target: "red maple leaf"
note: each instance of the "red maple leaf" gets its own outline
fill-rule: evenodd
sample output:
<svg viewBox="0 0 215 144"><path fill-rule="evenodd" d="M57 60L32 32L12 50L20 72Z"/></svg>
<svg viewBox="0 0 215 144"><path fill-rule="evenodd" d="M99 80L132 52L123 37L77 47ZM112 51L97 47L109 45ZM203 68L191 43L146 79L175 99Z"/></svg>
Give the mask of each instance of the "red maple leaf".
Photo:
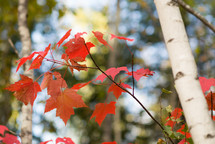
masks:
<svg viewBox="0 0 215 144"><path fill-rule="evenodd" d="M40 144L46 144L52 141L53 143L53 140L46 140L48 141L40 142Z"/></svg>
<svg viewBox="0 0 215 144"><path fill-rule="evenodd" d="M83 107L87 107L85 103L83 102L82 97L82 96L77 94L75 90L67 88L66 89L57 95L55 94L54 98L52 95L46 102L47 102L45 108L45 112L51 111L52 110L56 108L57 109L56 114L56 116L58 116L64 121L65 125L70 117L70 116L74 114L74 107L78 108Z"/></svg>
<svg viewBox="0 0 215 144"><path fill-rule="evenodd" d="M111 39L116 38L122 40L133 41L135 39L132 39L120 36L117 36L113 34L111 34L111 38L109 39L113 40Z"/></svg>
<svg viewBox="0 0 215 144"><path fill-rule="evenodd" d="M83 87L87 85L93 81L91 81L84 83L80 83L73 85L74 86L70 89L77 90L78 90Z"/></svg>
<svg viewBox="0 0 215 144"><path fill-rule="evenodd" d="M182 115L182 109L180 108L176 108L171 112L171 116L166 118L167 121L165 125L167 125L171 127L173 130L174 125L176 124L176 120L180 118Z"/></svg>
<svg viewBox="0 0 215 144"><path fill-rule="evenodd" d="M69 59L68 55L66 54L62 54L61 60L62 59L64 59L67 63L69 66L69 68L73 75L73 70L75 69L79 71L82 70L88 71L87 70L86 66L87 67L85 64L82 65L77 62L78 61L80 60L77 60L77 57L76 59L77 61L76 61L73 59ZM82 59L80 59L81 62Z"/></svg>
<svg viewBox="0 0 215 144"><path fill-rule="evenodd" d="M51 73L52 72L46 72L44 76L43 80L41 84L41 88L43 89L47 87L47 90L48 94L52 96L52 97L56 97L61 94L61 89L66 88L67 88L67 85L64 79L62 78L60 73L59 72L55 72ZM53 79L53 75L55 78L57 79Z"/></svg>
<svg viewBox="0 0 215 144"><path fill-rule="evenodd" d="M34 56L35 54L39 54L38 55L36 59L32 65L31 66L32 68L29 68L29 70L33 68L38 68L39 68L41 64L43 59L47 54L49 50L51 45L49 44L48 48L47 46L46 49L44 51L34 52L30 55L26 57L24 57L20 59L17 61L15 62L19 63L17 67L16 72L17 72L22 65L28 60L31 60Z"/></svg>
<svg viewBox="0 0 215 144"><path fill-rule="evenodd" d="M150 75L151 76L153 76L154 72L155 71L151 71L148 69L141 68L141 69L136 70L138 71L133 71L133 75L136 80L139 81L140 78L144 76L147 77ZM127 72L129 73L125 73L128 75L132 75L132 72Z"/></svg>
<svg viewBox="0 0 215 144"><path fill-rule="evenodd" d="M103 37L104 34L98 31L94 32L93 30L92 32L99 42L103 44L105 46L109 46L112 50L113 48L107 43L108 42L104 40Z"/></svg>
<svg viewBox="0 0 215 144"><path fill-rule="evenodd" d="M209 90L210 90L211 85L212 86L215 86L215 79L213 78L208 79L204 77L199 77L200 84L203 92L204 93Z"/></svg>
<svg viewBox="0 0 215 144"><path fill-rule="evenodd" d="M127 67L122 67L116 68L112 67L114 68L110 68L104 72L106 73L106 74L111 76L114 81L115 76L121 71L127 71L128 73L128 71ZM106 75L102 73L102 74L97 77L96 80L100 80L102 83L106 77Z"/></svg>
<svg viewBox="0 0 215 144"><path fill-rule="evenodd" d="M26 76L20 74L21 80L20 80L14 84L12 84L6 88L4 88L10 91L14 92L14 94L13 94L17 99L21 101L26 105L29 103L33 106L34 100L36 99L37 95L37 93L41 91L40 85L36 82L32 82L34 81L30 78Z"/></svg>
<svg viewBox="0 0 215 144"><path fill-rule="evenodd" d="M187 137L185 138L190 138L191 136L191 135L187 130L186 132L185 125L186 124L181 125L181 128L176 131L180 133L185 136Z"/></svg>
<svg viewBox="0 0 215 144"><path fill-rule="evenodd" d="M115 84L114 83L109 87L108 92L111 92L112 91L115 97L118 99L119 97L122 93L122 92L126 92L123 90ZM124 88L130 88L131 89L130 85L122 83L120 85Z"/></svg>
<svg viewBox="0 0 215 144"><path fill-rule="evenodd" d="M67 137L62 138L58 137L56 140L56 144L60 143L69 144L75 144L72 140L71 138Z"/></svg>
<svg viewBox="0 0 215 144"><path fill-rule="evenodd" d="M93 119L91 118L96 117L95 120L101 127L101 124L105 118L107 114L115 114L115 103L117 102L113 102L113 101L108 104L106 103L100 103L96 104L95 109L90 119Z"/></svg>
<svg viewBox="0 0 215 144"><path fill-rule="evenodd" d="M75 61L78 62L85 61L86 56L89 54L86 48L90 51L91 48L95 46L95 45L90 42L85 43L85 41L82 37L78 37L76 38L70 39L68 42L63 45L63 46L67 47L66 52L66 53L69 57L70 59Z"/></svg>
<svg viewBox="0 0 215 144"><path fill-rule="evenodd" d="M101 144L117 144L115 141L113 142L104 142Z"/></svg>
<svg viewBox="0 0 215 144"><path fill-rule="evenodd" d="M84 34L88 34L86 32L83 32L75 34L75 38L77 38L83 35Z"/></svg>
<svg viewBox="0 0 215 144"><path fill-rule="evenodd" d="M9 130L8 129L6 126L2 125L0 125L0 133L3 137L0 136L0 143L2 140L3 143L8 144L21 144L17 137L8 133L6 133L4 132Z"/></svg>
<svg viewBox="0 0 215 144"><path fill-rule="evenodd" d="M190 144L185 138L181 140L178 144Z"/></svg>
<svg viewBox="0 0 215 144"><path fill-rule="evenodd" d="M211 104L211 100L213 100L212 104L213 104L213 110L215 110L215 93L210 92L205 96L208 106L208 107L210 111L212 108Z"/></svg>
<svg viewBox="0 0 215 144"><path fill-rule="evenodd" d="M41 65L43 60L48 53L48 52L50 49L51 44L50 43L48 47L46 47L46 49L44 51L40 52L38 56L34 59L29 69L27 70L36 69L40 68Z"/></svg>
<svg viewBox="0 0 215 144"><path fill-rule="evenodd" d="M70 36L70 33L72 29L69 29L63 37L59 40L57 44L58 46L59 47L64 41L66 39Z"/></svg>

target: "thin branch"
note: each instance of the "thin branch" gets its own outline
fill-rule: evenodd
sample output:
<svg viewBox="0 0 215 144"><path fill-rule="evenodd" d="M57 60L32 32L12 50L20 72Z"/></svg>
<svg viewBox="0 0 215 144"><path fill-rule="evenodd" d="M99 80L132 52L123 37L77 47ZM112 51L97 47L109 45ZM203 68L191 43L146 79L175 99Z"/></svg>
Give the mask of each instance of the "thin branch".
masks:
<svg viewBox="0 0 215 144"><path fill-rule="evenodd" d="M197 18L204 24L209 28L215 33L215 26L213 25L209 22L199 13L193 9L182 0L171 0L177 3L183 8L191 14L195 16Z"/></svg>
<svg viewBox="0 0 215 144"><path fill-rule="evenodd" d="M8 41L11 46L14 50L15 54L16 53L19 58L20 58L19 53L15 47L10 37L8 40Z"/></svg>
<svg viewBox="0 0 215 144"><path fill-rule="evenodd" d="M134 63L133 56L134 56L132 53L132 82L133 86L132 93L134 96L134 83L135 85L134 80L133 67Z"/></svg>
<svg viewBox="0 0 215 144"><path fill-rule="evenodd" d="M18 134L17 134L14 132L10 130L5 130L3 134L0 134L0 137L5 137L7 133L8 134L12 134L11 135L22 137Z"/></svg>
<svg viewBox="0 0 215 144"><path fill-rule="evenodd" d="M210 91L211 97L211 117L213 121L213 95L212 91Z"/></svg>
<svg viewBox="0 0 215 144"><path fill-rule="evenodd" d="M125 91L135 99L139 104L146 112L157 125L159 125L159 126L167 135L172 144L174 144L174 142L172 140L165 131L164 127L155 119L152 115L145 107L133 94L123 87L117 83L108 75L98 66L91 54L86 44L85 45L85 46L87 50L90 57L95 65L98 69L100 71L110 80L120 88Z"/></svg>

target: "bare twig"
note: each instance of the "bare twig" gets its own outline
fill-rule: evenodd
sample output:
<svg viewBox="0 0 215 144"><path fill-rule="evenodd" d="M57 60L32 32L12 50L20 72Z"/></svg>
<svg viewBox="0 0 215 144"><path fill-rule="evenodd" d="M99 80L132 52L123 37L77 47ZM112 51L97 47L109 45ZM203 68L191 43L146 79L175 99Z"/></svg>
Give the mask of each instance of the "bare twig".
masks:
<svg viewBox="0 0 215 144"><path fill-rule="evenodd" d="M14 50L15 54L16 53L19 58L20 58L19 53L15 47L10 37L8 40L8 41L11 46Z"/></svg>
<svg viewBox="0 0 215 144"><path fill-rule="evenodd" d="M199 13L193 9L182 0L171 0L177 3L183 8L191 14L195 16L197 18L209 28L215 33L215 26L213 25L209 22Z"/></svg>
<svg viewBox="0 0 215 144"><path fill-rule="evenodd" d="M19 136L20 138L20 135L15 133L16 132L14 132L10 130L5 130L3 134L0 134L0 137L5 137L7 133L8 134L11 134L15 136Z"/></svg>

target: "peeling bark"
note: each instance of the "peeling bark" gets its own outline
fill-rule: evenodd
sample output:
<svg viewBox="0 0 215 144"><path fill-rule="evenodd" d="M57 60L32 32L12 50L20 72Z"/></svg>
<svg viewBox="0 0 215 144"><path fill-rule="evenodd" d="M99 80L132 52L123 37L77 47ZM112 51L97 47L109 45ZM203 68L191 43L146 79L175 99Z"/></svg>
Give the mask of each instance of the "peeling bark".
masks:
<svg viewBox="0 0 215 144"><path fill-rule="evenodd" d="M30 55L32 50L31 47L31 41L29 29L27 25L28 5L28 0L19 0L18 9L18 28L21 39L22 45L22 53L21 51L22 57L24 57ZM22 144L31 144L32 142L32 108L30 104L27 105L27 106L23 104L22 109L22 119L21 134L21 138ZM27 71L27 67L28 69L30 65L30 63L28 60L24 66L24 75L25 75L33 79L33 71Z"/></svg>
<svg viewBox="0 0 215 144"><path fill-rule="evenodd" d="M197 70L196 65L189 43L182 18L177 4L170 0L154 0L158 13L166 45L169 55L172 67L175 83L176 89L179 95L179 97L185 116L191 135L195 144L215 144L215 128L208 111L208 107L200 86L199 80L197 78Z"/></svg>

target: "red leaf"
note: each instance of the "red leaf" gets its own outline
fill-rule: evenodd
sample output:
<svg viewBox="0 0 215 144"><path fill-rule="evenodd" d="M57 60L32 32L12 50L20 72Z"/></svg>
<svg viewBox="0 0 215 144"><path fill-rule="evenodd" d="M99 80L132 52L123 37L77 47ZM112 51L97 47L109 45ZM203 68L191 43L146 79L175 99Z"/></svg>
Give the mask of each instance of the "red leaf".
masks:
<svg viewBox="0 0 215 144"><path fill-rule="evenodd" d="M61 94L61 89L63 88L67 88L67 85L64 79L62 78L60 73L58 72L52 72L54 73L47 72L46 74L45 72L44 78L41 85L42 89L46 88L47 86L47 90L48 94L52 96L52 97L56 97ZM56 80L53 80L53 75L55 76Z"/></svg>
<svg viewBox="0 0 215 144"><path fill-rule="evenodd" d="M210 90L211 85L212 86L215 86L215 79L213 78L208 79L204 77L199 77L200 84L203 91L203 93L204 93L209 90Z"/></svg>
<svg viewBox="0 0 215 144"><path fill-rule="evenodd" d="M1 137L0 135L0 143L2 140L3 143L8 144L21 144L16 136L6 133L4 132L9 130L8 129L6 126L2 125L0 125L0 134L4 136L5 137Z"/></svg>
<svg viewBox="0 0 215 144"><path fill-rule="evenodd" d="M26 105L30 102L30 103L33 107L34 100L36 99L37 95L37 93L41 91L40 85L36 82L32 82L34 81L30 78L26 76L20 74L21 80L20 80L14 84L12 84L6 88L4 88L10 91L14 92L14 94L13 94L17 99L21 101Z"/></svg>
<svg viewBox="0 0 215 144"><path fill-rule="evenodd" d="M212 102L213 105L213 110L215 110L215 93L213 93L209 92L205 97L208 105L209 110L211 110L212 108L211 104L211 100L213 99L213 104ZM212 95L212 99L211 98Z"/></svg>
<svg viewBox="0 0 215 144"><path fill-rule="evenodd" d="M102 121L104 120L107 114L115 114L115 103L117 102L113 102L113 101L108 104L106 103L100 103L96 104L95 109L90 119L93 119L91 118L96 117L95 121L101 126Z"/></svg>
<svg viewBox="0 0 215 144"><path fill-rule="evenodd" d="M81 32L83 33L79 33L75 34L75 38L78 38L84 34L88 34L85 32Z"/></svg>
<svg viewBox="0 0 215 144"><path fill-rule="evenodd" d="M39 54L33 61L29 69L27 70L36 69L40 68L41 65L43 60L47 54L50 49L51 44L49 44L48 48L47 46L45 50L37 53L38 54Z"/></svg>
<svg viewBox="0 0 215 144"><path fill-rule="evenodd" d="M104 142L101 144L117 144L115 141L113 142Z"/></svg>
<svg viewBox="0 0 215 144"><path fill-rule="evenodd" d="M68 137L60 138L58 137L56 140L56 144L60 143L69 144L75 144L72 140L72 139Z"/></svg>
<svg viewBox="0 0 215 144"><path fill-rule="evenodd" d="M30 55L26 57L24 57L20 59L17 61L15 62L19 63L17 67L16 72L17 72L22 65L28 60L31 60L36 53L35 52Z"/></svg>
<svg viewBox="0 0 215 144"><path fill-rule="evenodd" d="M110 37L111 41L114 37L115 38L122 40L133 41L135 40L133 39L132 39L120 36L117 36L113 34L111 34L111 39Z"/></svg>
<svg viewBox="0 0 215 144"><path fill-rule="evenodd" d="M52 141L53 143L53 140L47 140L49 141L40 142L40 144L46 144Z"/></svg>
<svg viewBox="0 0 215 144"><path fill-rule="evenodd" d="M192 135L188 132L186 131L185 133L185 124L180 126L182 127L176 131L182 134L183 135L187 137L185 138L190 138L191 136Z"/></svg>
<svg viewBox="0 0 215 144"><path fill-rule="evenodd" d="M47 112L56 108L57 109L56 114L56 116L58 116L64 121L65 125L70 117L70 116L74 114L74 110L73 107L79 108L80 107L87 107L83 101L82 98L82 96L77 94L75 90L67 88L59 94L54 97L50 97L46 102L45 112Z"/></svg>
<svg viewBox="0 0 215 144"><path fill-rule="evenodd" d="M176 120L182 116L182 109L180 108L176 108L172 111L170 119L168 116L166 119L167 121L165 125L167 125L173 128L176 123Z"/></svg>
<svg viewBox="0 0 215 144"><path fill-rule="evenodd" d="M102 33L98 31L94 32L93 30L92 32L99 42L103 44L105 46L109 46L113 51L113 48L107 43L108 42L103 39L103 33Z"/></svg>
<svg viewBox="0 0 215 144"><path fill-rule="evenodd" d="M82 37L78 37L76 38L70 39L68 42L63 45L63 46L67 47L66 52L66 53L69 57L71 59L77 62L81 61L85 61L85 59L88 54L88 52L86 48L87 47L90 52L90 50L91 48L95 46L95 45L90 42L87 42L85 45L85 41Z"/></svg>
<svg viewBox="0 0 215 144"><path fill-rule="evenodd" d="M115 97L118 99L119 97L122 93L122 92L126 92L123 90L115 84L114 83L109 87L108 92L111 92L112 91ZM130 88L131 89L130 85L122 83L120 85L125 88Z"/></svg>
<svg viewBox="0 0 215 144"><path fill-rule="evenodd" d="M153 76L154 72L155 71L151 71L148 69L140 68L142 69L136 70L138 71L133 71L133 75L136 80L139 81L140 78L144 76L147 77L150 75L151 76ZM128 75L132 75L132 72L127 72L129 73L125 73Z"/></svg>
<svg viewBox="0 0 215 144"><path fill-rule="evenodd" d="M78 90L83 87L89 84L90 83L92 82L91 81L84 83L80 83L73 85L74 86L70 89Z"/></svg>
<svg viewBox="0 0 215 144"><path fill-rule="evenodd" d="M115 76L121 71L127 71L128 73L128 71L127 67L122 67L116 68L112 67L114 68L110 68L104 72L106 73L106 74L111 76L114 81ZM102 83L106 77L106 75L102 73L102 74L97 77L96 80L100 80Z"/></svg>
<svg viewBox="0 0 215 144"><path fill-rule="evenodd" d="M191 144L187 141L186 140L186 139L181 140L178 144Z"/></svg>
<svg viewBox="0 0 215 144"><path fill-rule="evenodd" d="M72 29L69 29L63 37L59 40L57 44L58 46L59 47L64 41L66 39L70 36L70 33Z"/></svg>

